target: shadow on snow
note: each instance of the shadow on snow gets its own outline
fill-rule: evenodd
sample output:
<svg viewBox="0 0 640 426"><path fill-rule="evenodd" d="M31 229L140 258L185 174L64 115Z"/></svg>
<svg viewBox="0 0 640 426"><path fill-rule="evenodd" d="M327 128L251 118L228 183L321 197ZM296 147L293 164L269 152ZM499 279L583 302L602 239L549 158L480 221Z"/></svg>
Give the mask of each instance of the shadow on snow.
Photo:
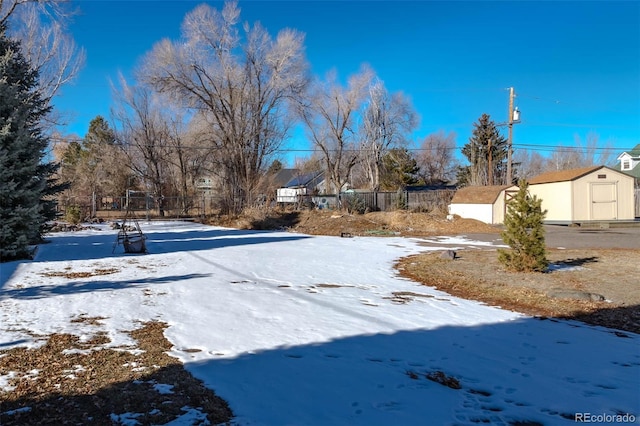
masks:
<svg viewBox="0 0 640 426"><path fill-rule="evenodd" d="M524 318L511 321L475 326L454 326L339 338L334 340L246 352L238 357L189 362L184 367L230 404L239 424L355 425L466 424L574 424L576 413L620 414L629 413L639 417L636 391L640 385L640 355L637 350L640 336L633 334L619 335L608 329L593 327L574 321L548 321L532 318ZM35 416L62 404L70 408L65 417L70 422L83 422L82 414L73 411L74 401L87 396L57 394L40 401L27 395L3 407L0 419L4 424L38 424ZM142 400L126 407L117 405L118 399L109 396L124 386L134 386L130 381L101 389L92 396L97 405L91 417L98 423L109 422L109 413L121 414L125 411L146 414L154 412L159 407ZM428 378L447 377L459 383L459 390ZM144 380L173 385L169 376L155 377L155 373ZM31 406L31 411L6 414L10 410ZM246 334L260 333L260 324L256 323ZM153 424L142 415L136 418L141 424ZM197 356L196 352L185 348L184 357ZM222 354L226 347L207 349Z"/></svg>
<svg viewBox="0 0 640 426"><path fill-rule="evenodd" d="M4 290L0 290L0 300L9 299L36 299L60 295L79 294L89 292L109 291L140 287L145 287L151 284L155 284L180 281L211 276L211 274L186 274L188 275L169 276L154 278L144 278L136 280L110 281L105 280L95 281L70 281L64 284L59 284L32 286L24 288L16 288Z"/></svg>
<svg viewBox="0 0 640 426"><path fill-rule="evenodd" d="M200 230L147 232L143 227L147 240L148 254L165 254L186 251L200 251L226 247L272 243L297 240L310 237L302 235L279 233L271 231L251 231L227 229L209 229L204 227ZM6 283L21 265L36 262L49 262L134 257L144 258L145 254L124 254L122 246L115 246L117 231L102 231L86 234L78 234L50 235L46 243L39 246L34 261L14 261L0 264L0 290Z"/></svg>

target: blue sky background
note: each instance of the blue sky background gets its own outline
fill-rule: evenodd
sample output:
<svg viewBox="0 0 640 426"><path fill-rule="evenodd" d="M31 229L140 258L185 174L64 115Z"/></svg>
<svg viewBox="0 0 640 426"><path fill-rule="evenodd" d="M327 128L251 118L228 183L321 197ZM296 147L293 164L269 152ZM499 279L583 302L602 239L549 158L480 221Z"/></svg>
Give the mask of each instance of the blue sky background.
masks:
<svg viewBox="0 0 640 426"><path fill-rule="evenodd" d="M260 21L274 37L281 28L294 28L306 34L307 57L315 74L322 75L334 67L342 78L359 70L361 63L369 63L390 91L402 91L410 97L421 118L419 128L415 133L416 146L428 134L441 130L457 134L457 145L461 147L467 142L476 121L482 113L489 113L495 122L507 121L508 87L515 87L522 122L514 126L514 147L525 146L547 156L555 146L574 146L576 134L584 142L590 132L597 134L602 145L609 144L616 150L614 157L640 143L640 1L588 1L553 2L539 1L293 1L254 1L239 1L242 21ZM128 74L145 53L163 38L178 39L183 16L202 2L188 1L76 1L80 11L71 28L77 43L86 49L87 62L75 84L65 87L55 106L74 114L67 132L85 136L90 120L99 114L108 118L111 105L109 79L116 81L118 70ZM297 132L288 143L289 148L310 148L301 134ZM207 2L220 9L224 2Z"/></svg>

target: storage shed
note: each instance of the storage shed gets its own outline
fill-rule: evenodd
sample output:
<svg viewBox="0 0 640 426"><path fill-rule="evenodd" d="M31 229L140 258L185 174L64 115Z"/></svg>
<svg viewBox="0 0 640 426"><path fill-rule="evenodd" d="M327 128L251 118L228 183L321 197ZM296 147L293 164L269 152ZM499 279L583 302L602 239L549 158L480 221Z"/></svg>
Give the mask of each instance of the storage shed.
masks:
<svg viewBox="0 0 640 426"><path fill-rule="evenodd" d="M277 191L276 201L279 203L296 203L302 200L306 196L310 195L317 191L324 180L323 176L324 172L318 171L310 173L294 175L282 188L278 188Z"/></svg>
<svg viewBox="0 0 640 426"><path fill-rule="evenodd" d="M529 180L529 192L542 200L542 208L548 211L544 222L563 223L573 223L591 221L634 220L634 177L605 166L595 166L583 168L557 171L541 174Z"/></svg>
<svg viewBox="0 0 640 426"><path fill-rule="evenodd" d="M509 191L517 192L517 187L501 186L467 186L456 191L448 208L449 214L467 218L475 219L490 224L500 224L504 222L505 204L505 200Z"/></svg>

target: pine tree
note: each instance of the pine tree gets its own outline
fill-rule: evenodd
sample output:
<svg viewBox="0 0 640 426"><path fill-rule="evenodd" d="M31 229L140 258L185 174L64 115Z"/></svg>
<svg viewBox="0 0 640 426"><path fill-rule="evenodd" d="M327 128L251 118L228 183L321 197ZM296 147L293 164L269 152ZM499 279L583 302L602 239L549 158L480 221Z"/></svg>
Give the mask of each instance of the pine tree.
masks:
<svg viewBox="0 0 640 426"><path fill-rule="evenodd" d="M29 255L28 245L39 239L43 225L53 212L52 203L44 198L56 190L52 176L55 171L55 164L43 162L48 142L40 127L41 119L49 112L49 108L37 90L38 77L37 72L32 69L21 53L19 43L8 38L5 26L0 26L0 257L2 261L25 257Z"/></svg>
<svg viewBox="0 0 640 426"><path fill-rule="evenodd" d="M506 138L500 134L495 123L490 118L489 114L483 114L474 125L474 129L468 143L462 149L462 154L466 157L470 164L469 166L461 167L458 172L458 181L462 186L467 185L498 185L505 184L506 174L506 169L507 151L508 147Z"/></svg>
<svg viewBox="0 0 640 426"><path fill-rule="evenodd" d="M419 180L418 174L420 170L416 160L408 149L404 148L394 148L389 150L382 159L382 163L381 188L387 190L392 190L408 186L417 184Z"/></svg>
<svg viewBox="0 0 640 426"><path fill-rule="evenodd" d="M499 261L509 270L521 272L545 272L549 263L546 257L546 249L543 222L547 212L542 210L541 205L542 200L530 195L528 191L528 182L522 178L519 183L519 190L515 197L508 203L504 224L506 228L501 235L505 243L510 246L510 250L498 249Z"/></svg>

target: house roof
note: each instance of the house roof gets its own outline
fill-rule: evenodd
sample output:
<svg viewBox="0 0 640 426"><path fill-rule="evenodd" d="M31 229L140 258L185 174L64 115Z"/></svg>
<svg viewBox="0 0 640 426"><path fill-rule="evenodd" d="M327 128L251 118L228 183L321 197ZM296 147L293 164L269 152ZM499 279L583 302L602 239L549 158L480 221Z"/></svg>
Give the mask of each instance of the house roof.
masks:
<svg viewBox="0 0 640 426"><path fill-rule="evenodd" d="M468 186L457 190L452 199L451 204L493 204L497 199L500 193L510 186L497 186Z"/></svg>
<svg viewBox="0 0 640 426"><path fill-rule="evenodd" d="M315 171L317 172L308 173L300 175L294 177L283 186L289 188L296 187L303 187L315 184L316 185L321 181L324 173L320 171Z"/></svg>
<svg viewBox="0 0 640 426"><path fill-rule="evenodd" d="M572 181L605 167L606 166L592 166L588 167L574 169L562 170L544 173L531 178L528 182L530 184L538 184L569 181Z"/></svg>
<svg viewBox="0 0 640 426"><path fill-rule="evenodd" d="M274 178L275 185L281 187L291 180L300 173L299 169L291 168L293 169L282 169L277 172Z"/></svg>
<svg viewBox="0 0 640 426"><path fill-rule="evenodd" d="M640 179L640 166L637 166L630 170L621 170L621 164L619 163L614 166L611 168L622 173L624 173L631 176L637 178L635 179Z"/></svg>
<svg viewBox="0 0 640 426"><path fill-rule="evenodd" d="M638 158L640 158L640 144L637 144L632 150L623 152L618 158L619 160L622 155L627 154L631 157L635 159Z"/></svg>

